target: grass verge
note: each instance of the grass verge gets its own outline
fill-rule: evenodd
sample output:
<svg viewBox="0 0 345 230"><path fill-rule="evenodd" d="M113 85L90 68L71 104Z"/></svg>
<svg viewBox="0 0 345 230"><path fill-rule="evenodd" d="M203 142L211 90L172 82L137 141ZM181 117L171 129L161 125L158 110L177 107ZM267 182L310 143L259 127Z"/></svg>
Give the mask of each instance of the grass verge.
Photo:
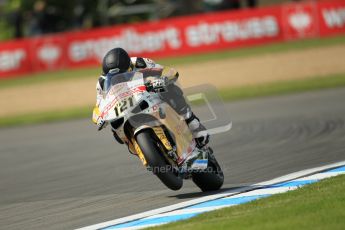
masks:
<svg viewBox="0 0 345 230"><path fill-rule="evenodd" d="M90 121L91 121L92 111L93 106L84 106L86 107L75 108L63 110L52 111L36 113L25 114L16 116L0 118L0 127L6 127L24 125L29 125L34 124L54 122L59 121L63 121L90 117Z"/></svg>
<svg viewBox="0 0 345 230"><path fill-rule="evenodd" d="M197 229L201 230L205 229L234 229L238 230L245 229L275 229L302 229L306 230L323 229L344 229L345 223L345 175L341 175L307 186L297 190L273 196L245 204L203 214L191 219L154 228L149 228L154 230L163 229Z"/></svg>
<svg viewBox="0 0 345 230"><path fill-rule="evenodd" d="M322 47L343 44L345 43L345 36L338 36L334 37L318 39L310 39L271 44L246 48L226 50L203 54L198 54L180 57L157 59L157 62L161 64L170 66L195 64L214 60L234 58L245 57L259 55L276 53L304 49ZM51 72L47 72L27 75L23 75L19 78L7 79L0 79L0 89L10 87L31 84L35 84L52 81L57 81L76 78L89 77L97 77L101 71L100 67L89 68L72 70L64 70Z"/></svg>
<svg viewBox="0 0 345 230"><path fill-rule="evenodd" d="M276 82L269 83L256 85L249 85L249 86L233 88L220 90L220 94L224 101L230 101L246 99L257 97L276 95L290 94L295 93L307 91L325 89L341 87L345 87L345 73L343 74L337 74L328 76L318 77L307 79L295 80Z"/></svg>
<svg viewBox="0 0 345 230"><path fill-rule="evenodd" d="M220 95L224 101L232 101L253 98L258 97L278 95L295 93L307 91L325 89L341 87L345 87L345 72L344 74L334 75L301 80L276 82L265 84L241 87L225 89L220 90ZM61 111L52 111L7 117L0 118L0 127L5 127L19 125L24 125L66 120L84 118L91 118L92 109L92 105L83 107L69 109Z"/></svg>

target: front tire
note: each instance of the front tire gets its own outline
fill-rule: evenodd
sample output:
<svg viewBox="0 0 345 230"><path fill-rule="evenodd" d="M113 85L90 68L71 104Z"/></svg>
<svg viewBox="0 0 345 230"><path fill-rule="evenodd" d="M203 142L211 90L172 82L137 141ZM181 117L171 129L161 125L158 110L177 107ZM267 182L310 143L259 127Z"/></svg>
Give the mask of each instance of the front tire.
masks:
<svg viewBox="0 0 345 230"><path fill-rule="evenodd" d="M167 162L160 149L158 143L157 139L155 135L152 130L145 129L136 135L136 140L142 151L148 164L152 169L154 174L171 190L179 190L183 184L183 180L179 177L177 172L175 172L171 165Z"/></svg>
<svg viewBox="0 0 345 230"><path fill-rule="evenodd" d="M212 150L210 148L210 151L208 161L208 167L204 171L192 173L192 179L195 184L204 192L209 191L215 191L220 189L223 184L224 180L224 175L221 168L213 154Z"/></svg>

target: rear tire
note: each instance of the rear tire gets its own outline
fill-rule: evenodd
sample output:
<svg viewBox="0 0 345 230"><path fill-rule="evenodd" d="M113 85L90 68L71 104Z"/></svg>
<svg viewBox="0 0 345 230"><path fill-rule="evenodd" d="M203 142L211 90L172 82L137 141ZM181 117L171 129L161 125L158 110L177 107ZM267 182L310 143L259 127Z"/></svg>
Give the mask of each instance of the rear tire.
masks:
<svg viewBox="0 0 345 230"><path fill-rule="evenodd" d="M224 180L224 175L221 168L216 159L213 155L212 150L209 154L208 166L207 169L201 172L196 172L192 173L192 179L195 184L204 192L209 191L215 191L220 189L223 184Z"/></svg>
<svg viewBox="0 0 345 230"><path fill-rule="evenodd" d="M171 190L178 190L183 186L183 181L174 170L171 166L166 160L158 145L155 134L151 130L145 129L136 135L136 140L142 151L149 166L153 169L153 173Z"/></svg>

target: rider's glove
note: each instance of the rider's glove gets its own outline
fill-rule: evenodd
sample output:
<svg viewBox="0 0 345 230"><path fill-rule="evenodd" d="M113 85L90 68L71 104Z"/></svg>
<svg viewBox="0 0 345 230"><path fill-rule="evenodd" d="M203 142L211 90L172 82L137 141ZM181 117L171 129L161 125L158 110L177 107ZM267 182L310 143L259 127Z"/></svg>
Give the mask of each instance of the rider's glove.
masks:
<svg viewBox="0 0 345 230"><path fill-rule="evenodd" d="M164 92L167 85L168 79L166 77L162 78L156 79L150 82L150 87L151 85L150 89L155 92Z"/></svg>

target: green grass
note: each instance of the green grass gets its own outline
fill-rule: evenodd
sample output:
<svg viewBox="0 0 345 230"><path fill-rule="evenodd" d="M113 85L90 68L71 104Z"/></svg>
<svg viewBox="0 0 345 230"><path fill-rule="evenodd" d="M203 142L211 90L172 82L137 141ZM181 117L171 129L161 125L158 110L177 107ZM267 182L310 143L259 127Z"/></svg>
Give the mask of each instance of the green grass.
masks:
<svg viewBox="0 0 345 230"><path fill-rule="evenodd" d="M214 60L218 60L224 58L235 58L269 54L297 50L336 45L345 43L345 36L339 36L335 37L318 39L312 39L293 41L289 42L272 44L247 48L227 50L203 54L199 54L182 57L159 59L155 60L159 63L170 66L183 65L188 65L192 63L201 63ZM21 78L7 79L0 79L0 88L12 87L22 85L43 83L41 82L57 81L76 78L91 77L97 78L101 71L100 67L96 68L91 68L72 70L64 70L51 72L47 72L27 75L23 75Z"/></svg>
<svg viewBox="0 0 345 230"><path fill-rule="evenodd" d="M334 88L341 87L345 87L345 73L343 74L339 74L327 76L311 78L309 79L296 80L277 82L270 83L264 84L252 85L244 87L240 87L229 89L225 89L220 91L221 98L226 101L230 101L246 99L250 98L267 96L276 95L289 94L301 92L314 90Z"/></svg>
<svg viewBox="0 0 345 230"><path fill-rule="evenodd" d="M314 184L306 186L300 189L258 200L245 204L211 212L200 215L191 219L162 226L149 229L167 229L171 230L176 229L196 229L200 230L207 229L234 229L238 230L245 229L264 229L271 230L282 229L302 229L306 230L325 229L345 229L345 175L331 178Z"/></svg>
<svg viewBox="0 0 345 230"><path fill-rule="evenodd" d="M0 118L0 127L6 127L24 125L28 125L42 123L46 123L59 121L63 121L75 119L85 118L89 117L91 123L92 111L93 107L91 106L84 106L86 107L77 108L62 110L52 111L37 113L32 113L9 117L4 117Z"/></svg>
<svg viewBox="0 0 345 230"><path fill-rule="evenodd" d="M82 68L84 69L66 70L62 70L51 72L45 72L27 75L23 75L15 78L4 79L0 79L0 90L4 88L14 87L18 86L22 86L30 84L38 84L46 82L61 81L67 80L70 79L75 79L89 77L94 76L95 82L100 74L101 73L99 68Z"/></svg>
<svg viewBox="0 0 345 230"><path fill-rule="evenodd" d="M225 89L220 90L220 95L225 102L233 101L252 98L277 95L288 94L309 91L341 87L345 87L345 72L344 74L334 75L323 77L314 78L302 80L288 81L277 82L273 83L250 86ZM0 118L0 127L34 124L47 122L62 121L70 119L87 118L91 118L93 105L60 111L52 111L7 117Z"/></svg>

